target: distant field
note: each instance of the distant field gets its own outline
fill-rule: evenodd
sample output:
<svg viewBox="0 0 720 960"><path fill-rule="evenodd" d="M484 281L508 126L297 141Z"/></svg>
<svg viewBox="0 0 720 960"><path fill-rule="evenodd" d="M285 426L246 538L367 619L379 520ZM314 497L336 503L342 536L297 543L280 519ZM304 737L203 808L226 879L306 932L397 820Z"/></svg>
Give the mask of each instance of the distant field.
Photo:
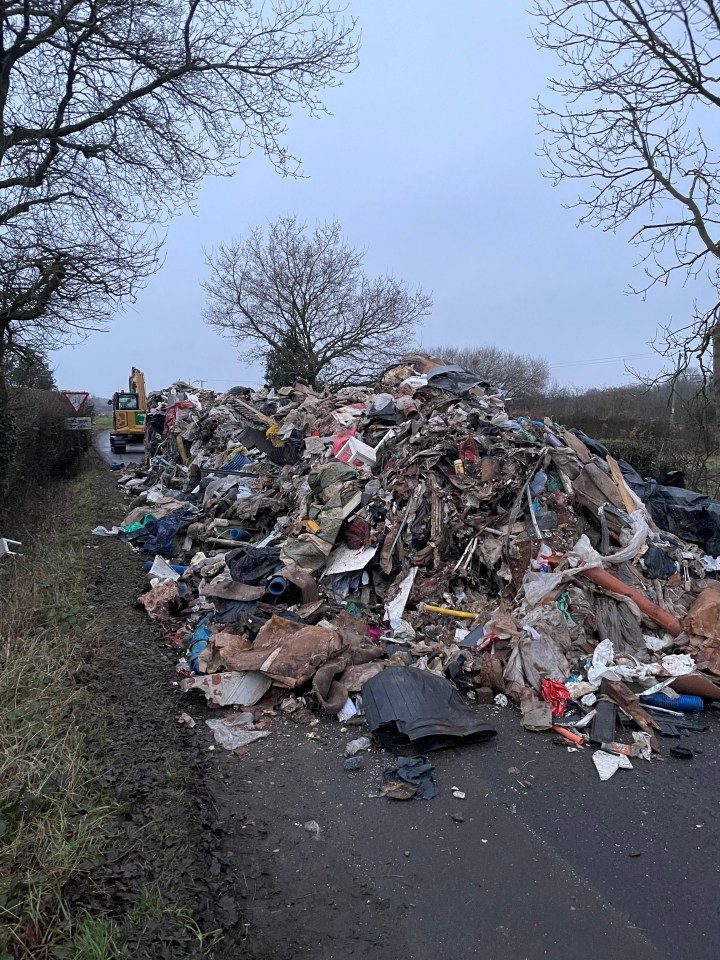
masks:
<svg viewBox="0 0 720 960"><path fill-rule="evenodd" d="M110 428L112 424L112 417L106 413L102 415L97 415L93 417L93 431L98 432Z"/></svg>

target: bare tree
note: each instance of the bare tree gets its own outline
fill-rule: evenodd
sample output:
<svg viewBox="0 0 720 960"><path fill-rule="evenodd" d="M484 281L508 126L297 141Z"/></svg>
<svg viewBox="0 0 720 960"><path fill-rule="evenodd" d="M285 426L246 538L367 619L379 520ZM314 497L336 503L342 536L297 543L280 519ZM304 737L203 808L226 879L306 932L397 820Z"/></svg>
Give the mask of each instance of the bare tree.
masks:
<svg viewBox="0 0 720 960"><path fill-rule="evenodd" d="M656 283L666 283L676 271L690 277L707 274L720 295L720 143L717 136L720 129L720 4L711 0L538 0L534 8L541 24L535 35L540 47L553 51L564 69L550 82L551 98L540 105L540 121L547 134L545 150L555 180L570 178L581 182L581 221L610 229L631 225L632 239L643 247L647 281L641 291ZM712 365L715 401L720 411L720 311L715 302L676 329L665 328L664 353L680 360L681 371L697 361L706 375Z"/></svg>
<svg viewBox="0 0 720 960"><path fill-rule="evenodd" d="M53 349L64 342L106 329L112 310L134 294L156 265L158 242L149 231L123 234L113 227L97 230L94 237L73 234L74 222L68 210L65 218L53 217L53 228L59 230L54 237L51 232L34 234L31 229L48 220L44 211L34 217L36 223L25 222L0 231L0 249L2 256L0 267L0 410L7 401L7 389L3 373L7 363ZM64 218L66 225L64 233L58 229ZM102 217L95 220L100 227Z"/></svg>
<svg viewBox="0 0 720 960"><path fill-rule="evenodd" d="M549 379L549 365L546 359L525 354L519 354L490 345L478 347L459 347L447 345L432 348L429 352L450 362L463 366L485 377L489 382L502 389L507 396L518 400L538 396L546 389Z"/></svg>
<svg viewBox="0 0 720 960"><path fill-rule="evenodd" d="M3 372L6 383L12 388L29 388L41 390L57 390L53 371L44 355L27 347L19 354L15 354L6 358L5 365Z"/></svg>
<svg viewBox="0 0 720 960"><path fill-rule="evenodd" d="M406 284L388 275L372 279L362 272L363 254L348 247L337 223L316 226L312 231L293 217L282 217L264 229L257 228L243 241L222 245L207 258L213 274L205 287L208 298L206 321L237 343L245 360L264 360L274 385L280 385L283 372L306 379L310 383L356 383L365 381L390 360L411 348L417 325L432 306L431 298L419 290L410 292Z"/></svg>
<svg viewBox="0 0 720 960"><path fill-rule="evenodd" d="M281 171L293 173L297 164L284 145L285 121L296 105L315 113L322 109L318 94L356 63L354 24L344 22L338 10L325 0L132 0L20 0L0 3L0 354L22 344L51 346L79 330L101 328L115 305L133 294L156 266L163 225L179 204L189 201L203 176L228 172L251 147L260 147Z"/></svg>

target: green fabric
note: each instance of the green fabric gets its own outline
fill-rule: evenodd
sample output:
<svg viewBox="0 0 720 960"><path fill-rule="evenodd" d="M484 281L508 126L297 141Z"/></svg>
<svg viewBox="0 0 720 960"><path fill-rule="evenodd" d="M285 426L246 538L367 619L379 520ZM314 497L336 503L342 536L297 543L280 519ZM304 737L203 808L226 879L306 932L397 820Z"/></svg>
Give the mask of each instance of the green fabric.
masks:
<svg viewBox="0 0 720 960"><path fill-rule="evenodd" d="M130 525L119 528L125 533L132 533L140 530L150 522L158 519L154 514L147 514L142 520Z"/></svg>

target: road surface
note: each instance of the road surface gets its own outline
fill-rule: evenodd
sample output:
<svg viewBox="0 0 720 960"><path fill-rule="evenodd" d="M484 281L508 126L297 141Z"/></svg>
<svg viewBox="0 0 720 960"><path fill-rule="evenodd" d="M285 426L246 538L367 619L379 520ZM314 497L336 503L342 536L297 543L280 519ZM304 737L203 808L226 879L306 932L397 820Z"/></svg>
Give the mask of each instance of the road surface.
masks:
<svg viewBox="0 0 720 960"><path fill-rule="evenodd" d="M471 960L578 960L666 960L670 957L715 960L720 949L718 798L720 791L720 724L710 715L708 731L682 740L697 751L693 761L670 759L667 740L663 742L664 762L638 760L604 784L598 779L589 750L571 753L551 736L524 732L515 708L483 708L498 729L498 737L489 743L431 753L439 795L431 801L397 801L373 797L393 756L376 749L365 755L363 770L350 776L342 770L344 744L367 731L323 717L316 730L275 719L268 739L252 745L244 759L215 749L216 776L208 779L219 815L236 828L228 853L246 871L245 907L268 957L279 960L310 956L315 960L396 960ZM212 742L202 721L191 733L207 748ZM196 703L184 700L177 707L199 714ZM312 821L320 826L318 838L302 825Z"/></svg>
<svg viewBox="0 0 720 960"><path fill-rule="evenodd" d="M110 430L99 432L95 439L95 444L96 448L102 457L109 463L122 462L127 463L131 462L138 463L142 461L144 453L142 444L128 444L126 448L126 452L122 454L116 454L111 451L110 446Z"/></svg>
<svg viewBox="0 0 720 960"><path fill-rule="evenodd" d="M199 693L182 694L175 679L177 621L149 621L134 602L148 581L140 560L115 538L98 538L95 572L88 575L107 630L102 681L125 713L111 729L112 767L122 782L135 830L141 814L164 824L163 844L186 855L186 864L173 880L204 931L224 930L212 951L213 960L594 960L716 960L720 954L720 711L708 708L706 732L693 732L679 742L694 749L692 761L670 757L671 741L661 739L662 760L635 760L606 783L600 781L589 750L575 751L552 735L524 731L516 708L476 705L478 713L498 728L493 741L430 753L438 795L430 801L396 801L377 796L383 770L395 763L393 755L376 747L363 754L362 770L348 774L343 769L345 745L368 731L325 714L285 714L278 704L256 707L268 735L237 755L218 747L205 721L228 717L228 711L209 708ZM123 515L125 505L109 470L97 477L106 499L98 506L98 523ZM126 888L123 908L136 897L145 867L136 854L115 861ZM195 797L195 813L163 799L162 783L180 787L179 770L187 771L187 793ZM176 722L185 713L196 725Z"/></svg>

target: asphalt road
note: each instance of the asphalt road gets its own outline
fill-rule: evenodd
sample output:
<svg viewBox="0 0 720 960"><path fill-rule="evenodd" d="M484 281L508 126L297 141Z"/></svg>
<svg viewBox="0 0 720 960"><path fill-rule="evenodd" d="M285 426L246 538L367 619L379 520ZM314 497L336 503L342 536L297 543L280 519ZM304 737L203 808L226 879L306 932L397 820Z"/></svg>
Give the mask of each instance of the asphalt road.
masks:
<svg viewBox="0 0 720 960"><path fill-rule="evenodd" d="M122 462L126 463L133 462L138 463L142 461L144 453L142 444L127 444L126 451L123 455L113 453L110 448L110 430L99 432L95 439L95 447L103 458L109 463Z"/></svg>
<svg viewBox="0 0 720 960"><path fill-rule="evenodd" d="M219 774L212 787L220 817L236 825L233 859L244 867L250 921L263 939L264 955L283 960L305 955L322 960L366 957L370 960L463 960L476 957L495 960L618 960L717 959L720 948L720 906L717 895L720 866L720 724L715 713L707 731L682 740L696 750L693 761L673 760L664 740L664 761L633 761L634 770L621 770L608 782L599 781L589 749L571 753L551 735L524 732L516 709L481 708L499 728L494 742L430 754L440 795L428 802L371 798L393 756L377 748L365 755L364 769L348 776L342 769L344 743L366 732L325 718L316 731L281 720L270 723L271 737L252 745L249 756L239 759L217 748L213 754ZM318 839L302 825L313 819L321 827ZM212 743L202 723L199 737ZM456 786L466 797L453 796Z"/></svg>
<svg viewBox="0 0 720 960"><path fill-rule="evenodd" d="M214 949L216 960L472 960L716 960L720 954L720 710L707 710L708 728L680 740L695 751L692 761L671 758L672 741L660 738L662 757L651 763L638 759L607 782L600 782L589 749L572 752L553 735L524 732L517 709L476 705L479 715L496 725L499 734L491 742L430 753L438 795L430 801L398 801L376 797L383 770L393 764L393 755L376 747L363 755L363 769L350 775L343 770L344 745L367 732L365 726L344 726L325 714L312 726L273 712L263 720L269 737L251 744L243 757L219 748L204 720L227 716L227 711L208 708L200 694L182 694L170 679L178 648L169 648L167 665L154 673L143 666L159 657L168 625L152 628L140 614L121 615L139 593L130 555L127 563L108 562L106 575L119 605L114 645L127 645L131 664L144 664L129 688L154 709L131 712L127 723L144 742L152 742L158 778L168 757L191 768L206 821L203 844L169 830L168 843L197 845L193 882L206 872L205 847L212 851L209 874L222 889L214 900L237 923ZM110 556L122 546L112 540L97 545ZM175 722L185 711L196 720L194 728ZM96 440L110 459L107 431ZM132 800L145 796L128 780ZM109 675L128 676L126 667Z"/></svg>

